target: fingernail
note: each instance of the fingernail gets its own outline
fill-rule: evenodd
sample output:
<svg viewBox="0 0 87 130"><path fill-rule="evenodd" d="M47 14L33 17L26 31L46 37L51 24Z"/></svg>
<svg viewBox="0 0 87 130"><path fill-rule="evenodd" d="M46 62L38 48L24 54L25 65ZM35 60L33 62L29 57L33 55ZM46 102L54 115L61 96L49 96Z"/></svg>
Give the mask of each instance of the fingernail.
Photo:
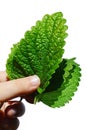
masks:
<svg viewBox="0 0 87 130"><path fill-rule="evenodd" d="M32 81L32 86L37 87L40 83L40 78L36 75L35 74L32 78L31 83Z"/></svg>
<svg viewBox="0 0 87 130"><path fill-rule="evenodd" d="M14 117L16 115L16 111L13 109L9 110L8 111L6 114L8 117Z"/></svg>

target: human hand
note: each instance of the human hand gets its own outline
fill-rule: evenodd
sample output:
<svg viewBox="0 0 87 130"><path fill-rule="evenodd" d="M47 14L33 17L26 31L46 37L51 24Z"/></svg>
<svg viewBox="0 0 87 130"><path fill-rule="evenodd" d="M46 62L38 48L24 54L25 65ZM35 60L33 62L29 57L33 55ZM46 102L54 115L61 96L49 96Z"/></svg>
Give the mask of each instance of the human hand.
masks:
<svg viewBox="0 0 87 130"><path fill-rule="evenodd" d="M0 71L0 104L1 108L0 113L0 130L16 130L18 128L19 124L19 120L16 118L23 115L24 114L24 110L25 108L23 103L19 101L8 101L10 100L16 97L17 97L33 93L38 87L40 84L40 80L36 75L27 77L14 80L12 80L10 81L7 76L6 72L2 71L1 73Z"/></svg>

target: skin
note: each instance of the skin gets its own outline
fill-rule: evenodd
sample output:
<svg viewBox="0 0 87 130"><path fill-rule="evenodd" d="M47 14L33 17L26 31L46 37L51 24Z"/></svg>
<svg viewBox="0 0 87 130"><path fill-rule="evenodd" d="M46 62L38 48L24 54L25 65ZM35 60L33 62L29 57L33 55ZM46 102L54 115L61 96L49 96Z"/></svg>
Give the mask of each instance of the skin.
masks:
<svg viewBox="0 0 87 130"><path fill-rule="evenodd" d="M1 109L3 112L8 105L9 105L8 100L10 100L16 97L18 97L26 94L30 94L36 90L39 86L40 84L40 80L38 76L37 75L29 76L27 77L14 80L9 81L11 80L9 80L5 71L1 71L0 74L0 104L3 102L5 102L1 108Z"/></svg>

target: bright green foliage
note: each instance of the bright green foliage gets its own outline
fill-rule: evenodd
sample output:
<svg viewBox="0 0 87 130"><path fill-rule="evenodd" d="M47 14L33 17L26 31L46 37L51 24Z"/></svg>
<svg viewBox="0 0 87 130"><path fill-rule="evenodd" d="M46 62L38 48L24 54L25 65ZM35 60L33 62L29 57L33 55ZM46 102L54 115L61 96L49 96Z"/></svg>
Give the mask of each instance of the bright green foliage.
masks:
<svg viewBox="0 0 87 130"><path fill-rule="evenodd" d="M39 93L42 93L48 85L52 75L58 67L59 64L62 60L62 56L64 52L63 47L65 45L65 41L64 40L67 35L66 31L68 27L65 25L66 21L63 17L63 13L59 12L52 15L48 15L48 14L43 17L42 21L38 21L36 22L36 26L31 27L31 31L27 31L25 34L25 35L24 39L21 39L20 42L15 45L14 46L10 55L9 54L9 58L7 61L7 66L6 64L7 70L7 72L10 79L13 79L30 75L35 74L36 74L40 77L41 81L41 85L39 89L38 90Z"/></svg>
<svg viewBox="0 0 87 130"><path fill-rule="evenodd" d="M80 70L81 70L78 64L74 62L74 59L64 59L60 64L59 68L56 70L55 74L53 74L52 78L49 85L44 93L38 95L35 100L37 101L41 101L46 104L52 107L58 107L66 105L64 104L70 101L68 100L71 100L71 98L74 94L74 93L77 89L77 87L79 84L81 73L80 75Z"/></svg>
<svg viewBox="0 0 87 130"><path fill-rule="evenodd" d="M9 78L11 79L15 79L35 74L39 76L41 80L41 84L37 91L36 97L35 98L35 102L37 101L41 101L48 105L52 107L58 107L62 106L70 100L76 90L77 86L79 85L80 75L80 70L79 65L74 62L74 59L70 59L70 60L62 58L64 51L65 40L64 40L67 36L66 30L68 29L67 24L66 26L66 21L63 17L63 15L60 11L51 15L48 15L48 14L43 17L42 21L37 21L35 26L32 27L31 30L26 32L23 39L22 39L16 44L14 44L13 49L12 47L11 52L7 61L6 68L7 73Z"/></svg>

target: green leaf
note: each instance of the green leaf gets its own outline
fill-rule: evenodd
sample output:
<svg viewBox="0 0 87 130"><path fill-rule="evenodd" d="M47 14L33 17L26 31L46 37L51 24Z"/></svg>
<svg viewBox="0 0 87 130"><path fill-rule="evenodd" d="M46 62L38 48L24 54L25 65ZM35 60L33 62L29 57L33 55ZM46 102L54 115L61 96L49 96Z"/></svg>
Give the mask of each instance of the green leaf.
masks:
<svg viewBox="0 0 87 130"><path fill-rule="evenodd" d="M41 84L39 88L38 87L38 92L40 93L44 92L46 88L49 84L49 80L50 80L52 75L59 66L60 62L61 63L64 50L63 48L65 44L65 40L64 40L67 36L67 35L66 31L68 27L65 25L66 21L63 17L63 14L60 12L58 12L51 15L48 15L48 14L43 17L42 21L37 21L35 26L32 27L31 30L26 32L24 38L20 40L17 44L15 44L11 50L11 54L9 56L8 61L7 59L6 69L8 76L11 79L15 79L31 75L35 74L39 76L41 80Z"/></svg>
<svg viewBox="0 0 87 130"><path fill-rule="evenodd" d="M72 96L74 96L74 92L76 91L79 84L81 74L80 72L81 70L79 66L74 60L75 58L71 59L63 59L63 61L61 62L59 67L53 75L49 85L45 91L45 92L36 96L35 101L38 102L36 101L41 101L47 105L51 107L60 107L66 105L64 104L70 102L68 101L72 99Z"/></svg>

